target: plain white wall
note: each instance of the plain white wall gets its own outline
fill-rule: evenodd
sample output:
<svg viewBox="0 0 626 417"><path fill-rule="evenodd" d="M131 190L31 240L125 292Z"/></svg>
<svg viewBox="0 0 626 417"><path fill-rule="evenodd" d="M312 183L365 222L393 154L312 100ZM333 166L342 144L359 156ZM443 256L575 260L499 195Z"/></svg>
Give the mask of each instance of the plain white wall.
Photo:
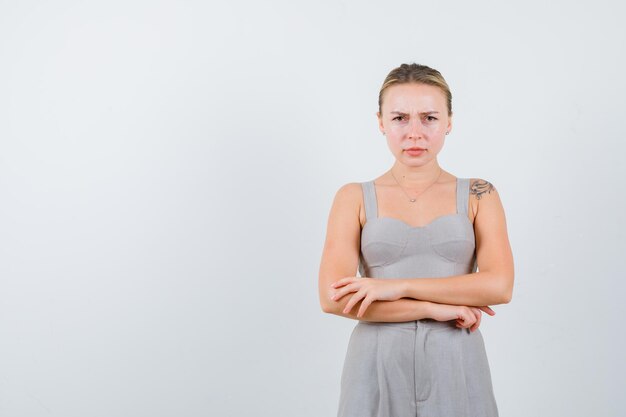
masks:
<svg viewBox="0 0 626 417"><path fill-rule="evenodd" d="M388 71L404 62L418 62L440 69L452 88L455 124L438 161L455 176L486 178L498 188L505 207L516 271L514 298L481 324L501 416L617 416L626 373L623 325L625 211L624 116L626 106L624 5L620 2L461 2L265 1L264 2L123 1L0 2L0 415L4 417L241 416L335 416L340 373L353 320L321 313L317 296L317 276L328 213L335 191L345 183L373 179L394 163L375 121L378 89Z"/></svg>

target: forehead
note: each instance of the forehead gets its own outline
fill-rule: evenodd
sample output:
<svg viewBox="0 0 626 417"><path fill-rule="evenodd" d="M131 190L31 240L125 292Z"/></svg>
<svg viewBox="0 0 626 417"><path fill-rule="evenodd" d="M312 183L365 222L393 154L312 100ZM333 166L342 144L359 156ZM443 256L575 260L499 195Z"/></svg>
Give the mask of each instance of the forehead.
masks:
<svg viewBox="0 0 626 417"><path fill-rule="evenodd" d="M435 86L424 84L412 83L394 85L386 89L383 95L383 112L395 111L408 112L415 111L419 112L428 111L438 111L442 112L446 111L446 98L442 90Z"/></svg>

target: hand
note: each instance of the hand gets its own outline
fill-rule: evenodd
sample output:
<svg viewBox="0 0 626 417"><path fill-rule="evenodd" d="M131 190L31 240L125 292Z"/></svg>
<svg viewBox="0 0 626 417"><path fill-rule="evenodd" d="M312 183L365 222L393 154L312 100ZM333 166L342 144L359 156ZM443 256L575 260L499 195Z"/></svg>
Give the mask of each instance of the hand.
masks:
<svg viewBox="0 0 626 417"><path fill-rule="evenodd" d="M496 314L489 306L473 307L472 305L470 308L474 313L477 318L477 322L470 328L470 331L475 331L479 326L481 322L482 313L483 311L492 316Z"/></svg>
<svg viewBox="0 0 626 417"><path fill-rule="evenodd" d="M340 288L331 299L337 301L345 295L354 292L354 293L344 308L343 313L348 313L359 300L364 299L357 313L357 317L362 317L366 310L373 301L380 300L394 301L403 297L404 286L400 280L394 279L379 279L363 277L345 277L331 284L331 288Z"/></svg>
<svg viewBox="0 0 626 417"><path fill-rule="evenodd" d="M463 328L470 328L470 331L474 331L479 328L483 311L492 316L496 313L488 306L479 307L451 305L444 304L432 303L431 312L431 317L438 321L443 321L456 320L456 327Z"/></svg>

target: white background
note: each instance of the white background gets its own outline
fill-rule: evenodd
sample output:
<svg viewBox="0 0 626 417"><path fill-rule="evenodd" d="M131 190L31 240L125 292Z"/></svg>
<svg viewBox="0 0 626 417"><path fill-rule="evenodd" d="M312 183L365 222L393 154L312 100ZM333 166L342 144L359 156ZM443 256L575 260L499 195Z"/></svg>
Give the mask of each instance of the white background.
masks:
<svg viewBox="0 0 626 417"><path fill-rule="evenodd" d="M626 106L624 5L620 2L438 2L398 1L258 2L126 1L0 1L0 415L4 417L271 416L335 416L341 369L353 320L322 313L318 302L317 277L328 212L336 190L345 183L371 180L392 166L393 158L376 126L377 94L386 73L403 62L418 62L441 70L453 92L454 128L438 158L442 167L457 176L487 179L498 189L504 205L515 262L515 288L512 303L495 307L496 317L485 316L482 324L500 416L619 416L626 380L623 325L625 213L624 112Z"/></svg>

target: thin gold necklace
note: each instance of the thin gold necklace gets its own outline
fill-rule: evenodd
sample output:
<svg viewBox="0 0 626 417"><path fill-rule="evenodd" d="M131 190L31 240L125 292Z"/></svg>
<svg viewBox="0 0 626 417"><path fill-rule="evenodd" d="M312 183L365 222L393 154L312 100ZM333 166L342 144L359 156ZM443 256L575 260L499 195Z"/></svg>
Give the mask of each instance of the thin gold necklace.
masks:
<svg viewBox="0 0 626 417"><path fill-rule="evenodd" d="M433 185L437 182L442 173L442 169L440 167L439 171L440 171L437 177L433 183L432 183L421 192L414 198L413 198L407 194L403 187L400 184L391 170L389 171L394 179L398 185L408 198L409 202L413 203L416 202L416 199Z"/></svg>

